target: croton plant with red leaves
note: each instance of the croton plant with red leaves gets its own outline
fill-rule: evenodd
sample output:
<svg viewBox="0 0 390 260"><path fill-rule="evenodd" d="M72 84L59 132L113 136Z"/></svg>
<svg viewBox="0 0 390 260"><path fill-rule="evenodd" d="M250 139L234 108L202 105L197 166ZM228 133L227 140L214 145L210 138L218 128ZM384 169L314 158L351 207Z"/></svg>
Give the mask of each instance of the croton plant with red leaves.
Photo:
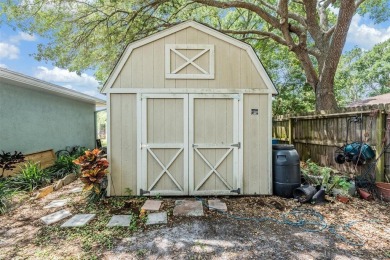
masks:
<svg viewBox="0 0 390 260"><path fill-rule="evenodd" d="M84 190L91 191L96 193L100 193L100 184L108 172L107 167L108 169L109 163L105 158L100 157L101 150L95 149L91 151L89 150L85 151L85 155L80 156L80 157L73 161L76 164L81 166L81 175L80 179L84 184Z"/></svg>

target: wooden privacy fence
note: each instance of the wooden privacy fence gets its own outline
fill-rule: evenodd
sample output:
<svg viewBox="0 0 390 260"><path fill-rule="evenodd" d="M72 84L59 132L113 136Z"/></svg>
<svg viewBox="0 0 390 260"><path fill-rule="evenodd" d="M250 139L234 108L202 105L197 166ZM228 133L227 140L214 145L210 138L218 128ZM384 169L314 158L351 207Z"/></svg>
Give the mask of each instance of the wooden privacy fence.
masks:
<svg viewBox="0 0 390 260"><path fill-rule="evenodd" d="M323 166L331 167L343 172L351 172L359 175L368 169L368 165L360 166L356 166L352 162L341 164L337 164L334 159L336 149L348 143L361 141L368 144L375 150L377 155L383 150L384 146L390 142L389 133L390 129L390 104L384 105L376 105L350 108L346 108L336 111L321 111L321 113L310 113L297 115L279 116L273 118L273 138L278 140L281 143L289 143L294 145L303 161L309 159ZM375 172L377 181L389 181L390 177L390 148L389 151L385 151L383 156L378 159Z"/></svg>

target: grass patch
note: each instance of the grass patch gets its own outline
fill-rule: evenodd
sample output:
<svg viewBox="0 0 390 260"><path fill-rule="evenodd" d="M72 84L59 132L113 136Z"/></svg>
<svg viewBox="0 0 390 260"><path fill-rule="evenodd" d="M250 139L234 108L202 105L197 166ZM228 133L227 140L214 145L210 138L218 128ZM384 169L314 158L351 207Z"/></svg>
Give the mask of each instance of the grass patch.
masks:
<svg viewBox="0 0 390 260"><path fill-rule="evenodd" d="M9 200L15 192L11 189L10 189L6 179L0 179L0 214L2 214L7 211L9 204Z"/></svg>
<svg viewBox="0 0 390 260"><path fill-rule="evenodd" d="M44 185L49 182L50 182L50 178L48 173L41 168L38 163L31 162L27 162L26 164L22 166L20 172L14 176L9 179L9 183L10 187L16 190L26 191L31 192Z"/></svg>
<svg viewBox="0 0 390 260"><path fill-rule="evenodd" d="M76 174L79 172L80 167L72 162L76 159L74 156L63 155L59 155L54 164L54 165L46 169L46 170L51 177L56 179L60 179L71 173Z"/></svg>
<svg viewBox="0 0 390 260"><path fill-rule="evenodd" d="M34 244L38 246L46 246L50 245L59 247L64 240L71 241L76 241L85 254L89 257L94 256L98 256L106 250L112 249L115 241L131 236L136 231L145 227L145 218L139 216L140 209L143 204L144 199L113 198L107 198L104 202L97 204L82 204L83 202L70 204L73 213L76 214L91 213L96 214L96 217L84 227L70 228L60 228L60 225L50 226L45 226L41 228L34 240ZM113 214L125 214L132 215L132 220L129 227L106 227Z"/></svg>

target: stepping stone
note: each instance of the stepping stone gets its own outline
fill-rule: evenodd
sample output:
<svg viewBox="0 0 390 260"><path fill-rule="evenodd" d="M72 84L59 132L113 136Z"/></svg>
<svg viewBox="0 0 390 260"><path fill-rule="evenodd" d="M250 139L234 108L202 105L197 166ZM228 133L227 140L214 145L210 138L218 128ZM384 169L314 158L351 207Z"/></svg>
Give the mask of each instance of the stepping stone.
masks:
<svg viewBox="0 0 390 260"><path fill-rule="evenodd" d="M75 215L70 219L60 226L63 227L80 227L85 225L90 221L97 215L95 214L79 214Z"/></svg>
<svg viewBox="0 0 390 260"><path fill-rule="evenodd" d="M77 175L72 173L67 175L61 180L63 181L63 185L65 186L71 183L77 179Z"/></svg>
<svg viewBox="0 0 390 260"><path fill-rule="evenodd" d="M176 216L204 216L203 207L202 202L200 201L176 200L178 201L175 201L175 206L173 211L173 215Z"/></svg>
<svg viewBox="0 0 390 260"><path fill-rule="evenodd" d="M132 219L132 216L130 215L114 215L112 217L107 225L107 227L115 227L117 226L126 227L130 226L130 223Z"/></svg>
<svg viewBox="0 0 390 260"><path fill-rule="evenodd" d="M69 191L69 193L79 193L83 191L83 188L81 187L77 187Z"/></svg>
<svg viewBox="0 0 390 260"><path fill-rule="evenodd" d="M62 210L58 211L49 215L45 216L41 218L40 219L47 225L51 225L49 224L55 223L59 221L72 215L69 211L65 210Z"/></svg>
<svg viewBox="0 0 390 260"><path fill-rule="evenodd" d="M54 200L44 207L42 208L46 209L51 208L62 207L66 205L68 201L68 199L63 199L65 200Z"/></svg>
<svg viewBox="0 0 390 260"><path fill-rule="evenodd" d="M227 205L223 202L217 199L215 200L208 200L208 205L210 210L217 211L227 212Z"/></svg>
<svg viewBox="0 0 390 260"><path fill-rule="evenodd" d="M54 190L56 191L60 189L64 186L63 180L59 180L59 182L58 180L54 186Z"/></svg>
<svg viewBox="0 0 390 260"><path fill-rule="evenodd" d="M45 187L39 190L38 194L36 195L36 199L42 198L46 196L54 191L54 186L52 185Z"/></svg>
<svg viewBox="0 0 390 260"><path fill-rule="evenodd" d="M157 213L152 213L148 214L148 218L147 219L146 225L164 224L167 224L168 219L167 218L167 212L159 212Z"/></svg>
<svg viewBox="0 0 390 260"><path fill-rule="evenodd" d="M141 209L145 210L146 211L158 211L160 209L162 202L163 201L155 200L146 200L146 202L144 204Z"/></svg>

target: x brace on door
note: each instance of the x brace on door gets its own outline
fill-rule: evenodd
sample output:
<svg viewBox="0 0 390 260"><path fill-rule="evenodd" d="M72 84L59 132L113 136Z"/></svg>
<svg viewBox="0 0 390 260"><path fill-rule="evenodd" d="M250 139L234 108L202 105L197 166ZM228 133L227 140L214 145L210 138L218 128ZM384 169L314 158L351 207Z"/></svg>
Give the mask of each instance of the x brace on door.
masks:
<svg viewBox="0 0 390 260"><path fill-rule="evenodd" d="M194 144L193 147L196 152L202 159L210 168L211 169L209 172L205 177L197 186L194 191L198 191L203 185L211 176L214 172L217 176L224 184L229 190L230 190L234 189L228 183L221 175L217 170L217 169L221 164L233 150L235 148L233 147L229 148L228 150L221 158L216 164L217 165L213 166L212 165L196 147L198 146ZM222 149L224 148L228 148L226 147L222 147Z"/></svg>
<svg viewBox="0 0 390 260"><path fill-rule="evenodd" d="M184 149L185 148L180 148L179 150L169 162L165 167L164 165L155 154L148 146L147 149L147 150L162 168L163 169L156 179L155 180L150 186L148 190L152 190L165 173L166 173L173 182L181 192L183 189L180 184L179 184L168 170L169 168Z"/></svg>

